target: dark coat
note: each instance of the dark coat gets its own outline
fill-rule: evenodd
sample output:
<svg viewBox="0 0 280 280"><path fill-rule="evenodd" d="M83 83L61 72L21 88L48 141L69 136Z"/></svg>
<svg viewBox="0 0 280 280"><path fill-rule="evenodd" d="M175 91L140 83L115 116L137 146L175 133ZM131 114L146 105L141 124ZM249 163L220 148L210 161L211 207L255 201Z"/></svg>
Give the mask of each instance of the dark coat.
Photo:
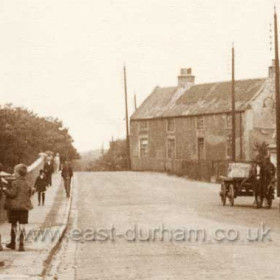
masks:
<svg viewBox="0 0 280 280"><path fill-rule="evenodd" d="M264 182L265 186L268 186L273 179L275 179L276 169L274 165L268 160L269 161L265 161L263 165L264 167Z"/></svg>
<svg viewBox="0 0 280 280"><path fill-rule="evenodd" d="M72 166L67 166L67 165L63 167L61 174L64 179L69 178L71 178L73 175L73 171L71 167Z"/></svg>
<svg viewBox="0 0 280 280"><path fill-rule="evenodd" d="M44 175L42 179L39 175L36 179L34 186L34 188L35 188L37 192L45 192L47 188L48 184L48 183L45 176Z"/></svg>
<svg viewBox="0 0 280 280"><path fill-rule="evenodd" d="M6 210L25 210L30 211L33 207L31 201L32 189L24 177L18 177L11 183L10 187L2 191L7 195L5 206Z"/></svg>
<svg viewBox="0 0 280 280"><path fill-rule="evenodd" d="M47 161L44 165L44 171L47 176L53 175L52 174L54 171L54 164L51 162L49 165L48 163Z"/></svg>

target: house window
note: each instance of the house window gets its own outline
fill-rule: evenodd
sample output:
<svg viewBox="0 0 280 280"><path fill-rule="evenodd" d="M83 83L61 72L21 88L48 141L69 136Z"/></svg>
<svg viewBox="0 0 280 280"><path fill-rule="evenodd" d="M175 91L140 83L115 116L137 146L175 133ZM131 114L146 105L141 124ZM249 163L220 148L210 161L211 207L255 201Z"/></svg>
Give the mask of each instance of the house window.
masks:
<svg viewBox="0 0 280 280"><path fill-rule="evenodd" d="M141 139L140 140L140 155L141 159L143 157L147 157L148 155L148 140L147 138L143 138Z"/></svg>
<svg viewBox="0 0 280 280"><path fill-rule="evenodd" d="M204 160L205 158L205 143L204 138L198 138L198 160L201 161L199 160Z"/></svg>
<svg viewBox="0 0 280 280"><path fill-rule="evenodd" d="M226 116L226 128L232 128L232 115L228 114Z"/></svg>
<svg viewBox="0 0 280 280"><path fill-rule="evenodd" d="M175 158L175 139L171 138L170 138L168 139L167 140L167 157L171 159Z"/></svg>
<svg viewBox="0 0 280 280"><path fill-rule="evenodd" d="M263 107L266 108L273 109L275 106L274 99L271 97L267 97L263 102Z"/></svg>
<svg viewBox="0 0 280 280"><path fill-rule="evenodd" d="M226 141L226 155L227 159L231 159L232 157L232 135L228 135Z"/></svg>
<svg viewBox="0 0 280 280"><path fill-rule="evenodd" d="M204 127L204 117L202 116L198 116L200 117L197 117L196 121L197 119L197 129L203 129Z"/></svg>
<svg viewBox="0 0 280 280"><path fill-rule="evenodd" d="M170 132L174 132L175 130L175 123L174 119L168 119L167 122L167 131Z"/></svg>
<svg viewBox="0 0 280 280"><path fill-rule="evenodd" d="M143 131L147 131L149 126L148 127L148 122L146 119L145 121L141 121L140 124L140 130Z"/></svg>

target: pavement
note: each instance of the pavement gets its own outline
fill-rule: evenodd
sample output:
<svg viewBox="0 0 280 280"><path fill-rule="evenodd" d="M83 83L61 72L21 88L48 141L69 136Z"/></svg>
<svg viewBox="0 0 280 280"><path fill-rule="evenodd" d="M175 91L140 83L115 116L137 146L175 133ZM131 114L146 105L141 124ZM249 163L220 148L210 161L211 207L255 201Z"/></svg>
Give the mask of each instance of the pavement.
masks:
<svg viewBox="0 0 280 280"><path fill-rule="evenodd" d="M46 193L46 200L44 206L38 206L37 193L32 197L32 202L34 207L29 213L29 223L26 228L25 252L21 252L15 251L5 248L5 244L9 243L10 239L10 224L6 223L0 225L0 232L2 236L2 243L4 250L0 252L0 279L43 279L43 275L47 268L55 251L58 247L61 239L67 227L68 217L69 211L70 211L71 199L67 198L66 197L60 174L55 174L53 177L53 186L49 188Z"/></svg>
<svg viewBox="0 0 280 280"><path fill-rule="evenodd" d="M272 209L256 209L253 205L253 197L237 197L234 207L222 205L219 195L220 185L214 184L202 183L164 174L144 172L124 172L80 173L75 172L73 198L69 223L66 236L78 230L82 232L81 238L64 238L60 248L52 260L51 269L46 279L73 280L122 280L127 279L144 280L180 280L184 279L195 280L214 280L218 279L241 280L280 279L280 228L279 199L274 200ZM203 231L206 238L196 240L194 234L196 229ZM105 240L106 230L110 230L113 225L115 229L112 238ZM163 225L166 230L161 240L161 229ZM133 238L134 227L137 226L136 234L137 238ZM182 228L187 232L186 238L183 239ZM268 235L261 235L267 231Z"/></svg>

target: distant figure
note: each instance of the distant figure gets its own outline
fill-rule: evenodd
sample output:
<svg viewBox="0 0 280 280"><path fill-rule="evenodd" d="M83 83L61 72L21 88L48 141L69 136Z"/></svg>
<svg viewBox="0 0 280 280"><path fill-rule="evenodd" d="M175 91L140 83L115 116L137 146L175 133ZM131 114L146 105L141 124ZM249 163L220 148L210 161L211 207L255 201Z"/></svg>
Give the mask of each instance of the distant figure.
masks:
<svg viewBox="0 0 280 280"><path fill-rule="evenodd" d="M39 176L36 179L34 186L35 189L38 193L38 206L40 206L42 200L42 204L44 207L45 201L45 194L48 184L44 171L44 170L41 169L39 172Z"/></svg>
<svg viewBox="0 0 280 280"><path fill-rule="evenodd" d="M276 169L272 162L271 163L270 158L271 157L267 156L263 159L257 158L255 161L252 166L250 174L254 188L255 201L254 204L256 204L257 208L261 208L263 206L263 202L266 197L267 200L267 191L269 187L269 186L275 178Z"/></svg>
<svg viewBox="0 0 280 280"><path fill-rule="evenodd" d="M276 169L274 165L271 161L270 156L268 156L264 159L263 164L265 171L265 176L264 180L265 188L265 190L274 178L275 180Z"/></svg>
<svg viewBox="0 0 280 280"><path fill-rule="evenodd" d="M66 161L62 169L61 175L64 180L64 185L67 197L71 197L70 196L71 179L73 175L73 171L71 166L69 162L67 161Z"/></svg>
<svg viewBox="0 0 280 280"><path fill-rule="evenodd" d="M15 175L15 179L8 188L4 187L3 191L7 196L5 204L5 208L8 212L9 223L11 223L11 242L5 246L15 251L16 245L17 222L19 224L20 237L19 244L19 251L24 251L24 240L25 226L28 222L28 218L29 210L33 209L31 201L32 188L25 178L27 171L27 166L23 164L19 164L14 167Z"/></svg>
<svg viewBox="0 0 280 280"><path fill-rule="evenodd" d="M253 185L255 199L254 203L254 205L255 203L257 208L261 208L262 206L263 201L262 196L263 198L262 191L262 187L264 179L264 170L263 165L260 159L256 159L254 163L252 165L250 172L250 177L252 181Z"/></svg>
<svg viewBox="0 0 280 280"><path fill-rule="evenodd" d="M59 153L57 153L54 160L55 166L55 172L58 173L60 169L60 158Z"/></svg>
<svg viewBox="0 0 280 280"><path fill-rule="evenodd" d="M3 188L1 175L0 177L0 201L2 198L2 194L3 196L2 192L3 192L2 188ZM3 251L2 242L2 238L0 233L0 251ZM0 164L0 172L4 171L3 170L3 166L1 162Z"/></svg>
<svg viewBox="0 0 280 280"><path fill-rule="evenodd" d="M48 157L47 161L44 165L44 170L49 187L50 186L52 186L52 175L54 171L54 166L52 161L50 157Z"/></svg>

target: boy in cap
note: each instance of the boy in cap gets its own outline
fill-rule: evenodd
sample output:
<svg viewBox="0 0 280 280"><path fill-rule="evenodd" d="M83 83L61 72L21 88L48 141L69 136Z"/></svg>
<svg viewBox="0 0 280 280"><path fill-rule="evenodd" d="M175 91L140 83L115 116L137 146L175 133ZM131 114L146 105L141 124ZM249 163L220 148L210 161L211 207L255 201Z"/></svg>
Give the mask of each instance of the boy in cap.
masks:
<svg viewBox="0 0 280 280"><path fill-rule="evenodd" d="M41 169L39 172L39 176L36 179L34 187L38 193L38 205L40 206L42 200L42 204L44 207L45 199L45 194L48 184L44 171L44 170Z"/></svg>
<svg viewBox="0 0 280 280"><path fill-rule="evenodd" d="M17 224L19 223L20 238L19 251L24 251L24 238L25 226L28 222L28 215L29 211L33 208L31 203L32 187L28 183L25 178L27 171L27 166L23 164L19 164L14 167L15 175L15 180L11 184L10 188L3 188L3 192L7 195L5 207L8 212L9 223L11 223L11 242L6 247L15 250L16 246L16 240Z"/></svg>

